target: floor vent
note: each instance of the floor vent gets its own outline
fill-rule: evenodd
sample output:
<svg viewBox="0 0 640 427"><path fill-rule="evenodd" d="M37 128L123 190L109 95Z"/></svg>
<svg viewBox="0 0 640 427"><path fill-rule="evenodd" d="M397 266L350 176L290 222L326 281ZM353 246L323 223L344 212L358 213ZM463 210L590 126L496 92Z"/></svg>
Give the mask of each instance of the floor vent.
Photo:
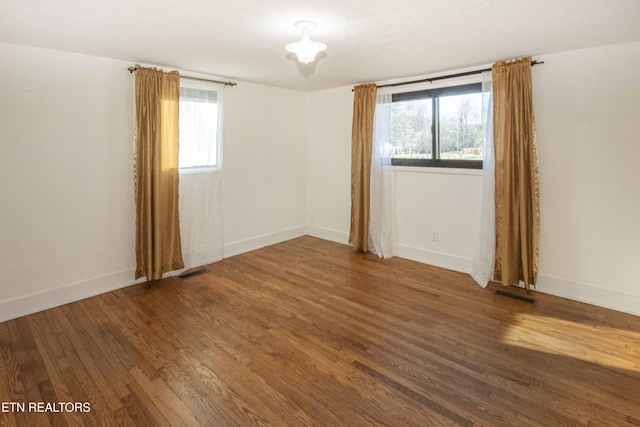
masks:
<svg viewBox="0 0 640 427"><path fill-rule="evenodd" d="M535 300L534 299L522 296L509 293L501 290L497 290L496 293L498 295L507 297L531 304L535 304Z"/></svg>
<svg viewBox="0 0 640 427"><path fill-rule="evenodd" d="M190 270L179 275L178 276L179 279L183 280L199 275L204 274L209 272L209 270L205 268L197 268L199 269Z"/></svg>

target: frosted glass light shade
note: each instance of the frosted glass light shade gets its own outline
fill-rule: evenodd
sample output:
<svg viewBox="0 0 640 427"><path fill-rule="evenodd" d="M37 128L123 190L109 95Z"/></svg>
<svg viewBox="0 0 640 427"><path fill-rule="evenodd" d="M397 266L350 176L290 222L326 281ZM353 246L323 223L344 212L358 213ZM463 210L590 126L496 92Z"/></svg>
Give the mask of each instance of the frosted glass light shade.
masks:
<svg viewBox="0 0 640 427"><path fill-rule="evenodd" d="M291 43L285 46L286 50L295 54L300 62L307 64L314 61L317 54L322 51L326 50L327 45L323 43L310 40L309 35L310 30L315 29L316 24L310 21L299 21L294 25L298 28L302 30L303 36L302 40L297 42Z"/></svg>
<svg viewBox="0 0 640 427"><path fill-rule="evenodd" d="M327 46L326 44L309 40L304 40L288 44L285 48L287 51L295 53L299 61L307 64L314 61L317 54L322 51L326 50Z"/></svg>

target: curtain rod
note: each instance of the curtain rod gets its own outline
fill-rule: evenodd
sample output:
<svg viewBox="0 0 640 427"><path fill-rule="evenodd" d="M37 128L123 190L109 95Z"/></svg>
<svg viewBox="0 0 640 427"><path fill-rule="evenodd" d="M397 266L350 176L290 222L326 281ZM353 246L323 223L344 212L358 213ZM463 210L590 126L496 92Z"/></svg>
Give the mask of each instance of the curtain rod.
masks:
<svg viewBox="0 0 640 427"><path fill-rule="evenodd" d="M395 83L388 84L382 85L377 86L377 88L392 87L406 85L428 82L431 83L434 81L467 76L471 75L480 74L487 71L491 71L491 67L487 69L484 69L465 72L441 76L412 81ZM544 61L537 61L535 60L530 62L532 66L540 64L544 64Z"/></svg>
<svg viewBox="0 0 640 427"><path fill-rule="evenodd" d="M236 86L237 84L238 83L232 82L228 82L210 79L194 77L184 76L180 76L183 78L194 80L210 82L222 84L225 86ZM128 67L127 70L131 73L135 72L138 69L135 67Z"/></svg>

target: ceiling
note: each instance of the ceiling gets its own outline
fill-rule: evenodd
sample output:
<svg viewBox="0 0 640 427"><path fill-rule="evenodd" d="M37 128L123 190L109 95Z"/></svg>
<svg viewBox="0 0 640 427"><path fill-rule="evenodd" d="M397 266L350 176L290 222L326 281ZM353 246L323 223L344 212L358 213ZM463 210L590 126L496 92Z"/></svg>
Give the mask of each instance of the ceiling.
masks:
<svg viewBox="0 0 640 427"><path fill-rule="evenodd" d="M0 41L81 53L173 68L303 91L308 91L436 73L492 63L498 60L529 55L533 56L588 47L640 40L640 0L632 0L373 0L54 0L2 0L0 7ZM301 39L301 34L294 24L298 20L311 20L318 23L310 38L329 45L314 64L299 64L293 55L283 50L286 44Z"/></svg>

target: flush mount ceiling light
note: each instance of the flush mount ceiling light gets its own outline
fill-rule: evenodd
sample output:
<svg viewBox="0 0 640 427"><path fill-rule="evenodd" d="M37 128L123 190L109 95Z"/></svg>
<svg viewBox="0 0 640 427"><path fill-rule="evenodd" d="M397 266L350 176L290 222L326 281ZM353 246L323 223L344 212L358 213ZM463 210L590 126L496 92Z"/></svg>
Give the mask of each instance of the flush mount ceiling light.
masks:
<svg viewBox="0 0 640 427"><path fill-rule="evenodd" d="M327 48L327 45L323 43L310 40L309 36L309 32L316 27L316 23L309 21L300 21L295 23L295 26L302 31L303 37L301 41L291 43L285 46L285 49L290 52L295 53L299 61L307 64L314 61L317 54Z"/></svg>

